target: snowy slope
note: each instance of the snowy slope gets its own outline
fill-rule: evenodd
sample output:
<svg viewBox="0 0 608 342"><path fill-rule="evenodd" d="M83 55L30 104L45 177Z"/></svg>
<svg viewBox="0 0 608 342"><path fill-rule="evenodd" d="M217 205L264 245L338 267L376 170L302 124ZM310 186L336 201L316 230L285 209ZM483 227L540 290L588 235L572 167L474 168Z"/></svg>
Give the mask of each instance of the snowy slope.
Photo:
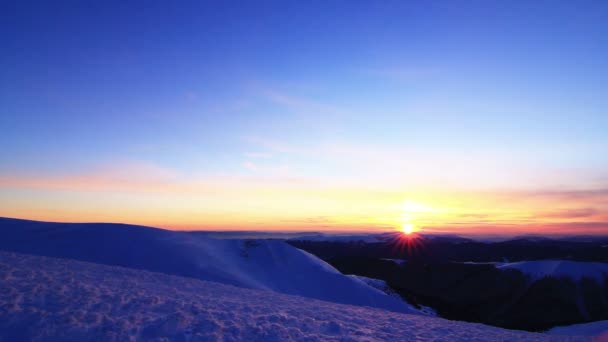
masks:
<svg viewBox="0 0 608 342"><path fill-rule="evenodd" d="M370 306L401 312L414 312L408 304L398 298L389 296L361 281L343 275L327 263L282 241L268 240L213 239L196 234L129 225L107 224L79 224L49 223L9 219L0 219L0 250L54 257L59 257L139 269L220 282L233 285L258 289L265 289L341 303Z"/></svg>
<svg viewBox="0 0 608 342"><path fill-rule="evenodd" d="M608 263L592 262L582 262L558 260L540 260L536 261L527 261L501 264L497 264L496 267L502 269L516 269L536 280L545 277L568 277L577 281L585 277L601 281L608 276Z"/></svg>
<svg viewBox="0 0 608 342"><path fill-rule="evenodd" d="M583 341L587 339L506 330L482 325L386 311L378 309L338 304L268 291L247 289L206 281L157 273L69 260L0 252L0 341L34 340L89 340L122 341L134 338L144 340L167 338L174 341L189 340L257 341L318 340L406 341L413 340L487 341Z"/></svg>

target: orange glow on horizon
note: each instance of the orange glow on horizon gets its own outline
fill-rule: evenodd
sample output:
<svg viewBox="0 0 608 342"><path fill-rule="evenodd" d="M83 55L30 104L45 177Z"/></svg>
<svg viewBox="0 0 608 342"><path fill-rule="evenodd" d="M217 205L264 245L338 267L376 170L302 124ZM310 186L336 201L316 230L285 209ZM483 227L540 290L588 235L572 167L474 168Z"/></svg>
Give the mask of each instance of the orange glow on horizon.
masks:
<svg viewBox="0 0 608 342"><path fill-rule="evenodd" d="M321 183L280 180L236 178L212 178L189 181L165 176L158 171L156 178L149 176L134 182L126 175L105 175L69 176L38 178L18 175L0 176L0 204L0 216L48 221L71 222L112 222L144 225L179 230L251 230L356 232L371 231L400 231L407 235L417 233L482 234L608 234L608 191L598 190L555 191L463 191L434 189L402 191L395 188L375 189L345 184L337 185Z"/></svg>

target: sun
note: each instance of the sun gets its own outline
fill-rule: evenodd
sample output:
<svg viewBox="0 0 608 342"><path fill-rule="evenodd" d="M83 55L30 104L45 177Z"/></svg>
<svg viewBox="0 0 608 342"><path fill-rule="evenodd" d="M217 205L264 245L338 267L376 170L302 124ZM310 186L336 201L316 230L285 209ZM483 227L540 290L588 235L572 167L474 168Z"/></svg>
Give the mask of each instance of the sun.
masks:
<svg viewBox="0 0 608 342"><path fill-rule="evenodd" d="M415 226L413 224L409 223L404 223L401 228L402 233L408 235L412 234L415 230Z"/></svg>

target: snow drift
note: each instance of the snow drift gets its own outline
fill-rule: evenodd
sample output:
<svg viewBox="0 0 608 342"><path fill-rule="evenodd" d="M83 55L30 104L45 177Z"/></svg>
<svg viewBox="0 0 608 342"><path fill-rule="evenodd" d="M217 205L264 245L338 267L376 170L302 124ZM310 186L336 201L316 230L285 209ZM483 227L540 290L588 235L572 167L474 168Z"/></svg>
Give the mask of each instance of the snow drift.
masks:
<svg viewBox="0 0 608 342"><path fill-rule="evenodd" d="M213 239L193 233L171 231L147 227L117 224L81 224L51 223L0 218L0 250L45 256L58 257L145 270L218 282L244 287L270 290L340 303L376 307L399 312L417 312L401 299L390 296L357 279L345 276L325 262L282 241L270 240Z"/></svg>
<svg viewBox="0 0 608 342"><path fill-rule="evenodd" d="M216 283L158 273L77 261L4 252L0 252L0 340L12 341L31 340L67 340L71 341L90 340L116 341L137 340L253 341L322 340L401 341L422 340L481 341L578 341L586 338L551 336L542 334L508 330L476 324L386 311L372 308L338 304L268 291L247 289Z"/></svg>

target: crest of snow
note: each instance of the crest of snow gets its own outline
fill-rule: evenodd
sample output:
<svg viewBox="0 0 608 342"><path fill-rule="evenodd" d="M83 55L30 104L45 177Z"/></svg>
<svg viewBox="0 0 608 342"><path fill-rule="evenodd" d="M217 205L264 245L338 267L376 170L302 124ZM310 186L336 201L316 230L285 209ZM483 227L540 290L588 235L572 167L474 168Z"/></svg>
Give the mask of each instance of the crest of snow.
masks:
<svg viewBox="0 0 608 342"><path fill-rule="evenodd" d="M420 306L419 312L427 316L438 317L438 314L436 310L430 307L426 306Z"/></svg>
<svg viewBox="0 0 608 342"><path fill-rule="evenodd" d="M339 304L269 291L248 289L190 278L132 269L77 261L4 252L0 252L0 340L12 341L33 340L71 340L125 341L129 340L212 341L417 341L425 340L476 341L585 341L585 338L551 336L544 334L508 330L476 324L393 312L372 308Z"/></svg>
<svg viewBox="0 0 608 342"><path fill-rule="evenodd" d="M390 287L384 280L372 278L356 275L349 275L349 277L352 277L367 284L368 285L388 295L396 298L400 300L403 300L401 296ZM437 317L437 312L433 309L429 307L424 306L420 306L420 308L416 308L416 307L408 303L409 307L412 311L416 311L423 315Z"/></svg>
<svg viewBox="0 0 608 342"><path fill-rule="evenodd" d="M356 275L347 275L350 277L375 289L380 292L393 297L401 299L401 298L384 280L372 278Z"/></svg>
<svg viewBox="0 0 608 342"><path fill-rule="evenodd" d="M364 283L342 274L330 265L316 257L279 240L260 240L214 239L190 233L127 225L109 224L65 224L6 219L0 219L0 250L55 257L59 257L146 270L213 281L244 287L270 290L340 303L376 307L399 312L413 312L404 301L387 295Z"/></svg>
<svg viewBox="0 0 608 342"><path fill-rule="evenodd" d="M504 269L516 269L529 276L534 280L540 279L544 277L567 277L577 281L583 278L590 278L601 281L608 275L608 263L592 262L583 262L559 260L539 260L537 261L527 261L508 263L497 265L497 268Z"/></svg>

